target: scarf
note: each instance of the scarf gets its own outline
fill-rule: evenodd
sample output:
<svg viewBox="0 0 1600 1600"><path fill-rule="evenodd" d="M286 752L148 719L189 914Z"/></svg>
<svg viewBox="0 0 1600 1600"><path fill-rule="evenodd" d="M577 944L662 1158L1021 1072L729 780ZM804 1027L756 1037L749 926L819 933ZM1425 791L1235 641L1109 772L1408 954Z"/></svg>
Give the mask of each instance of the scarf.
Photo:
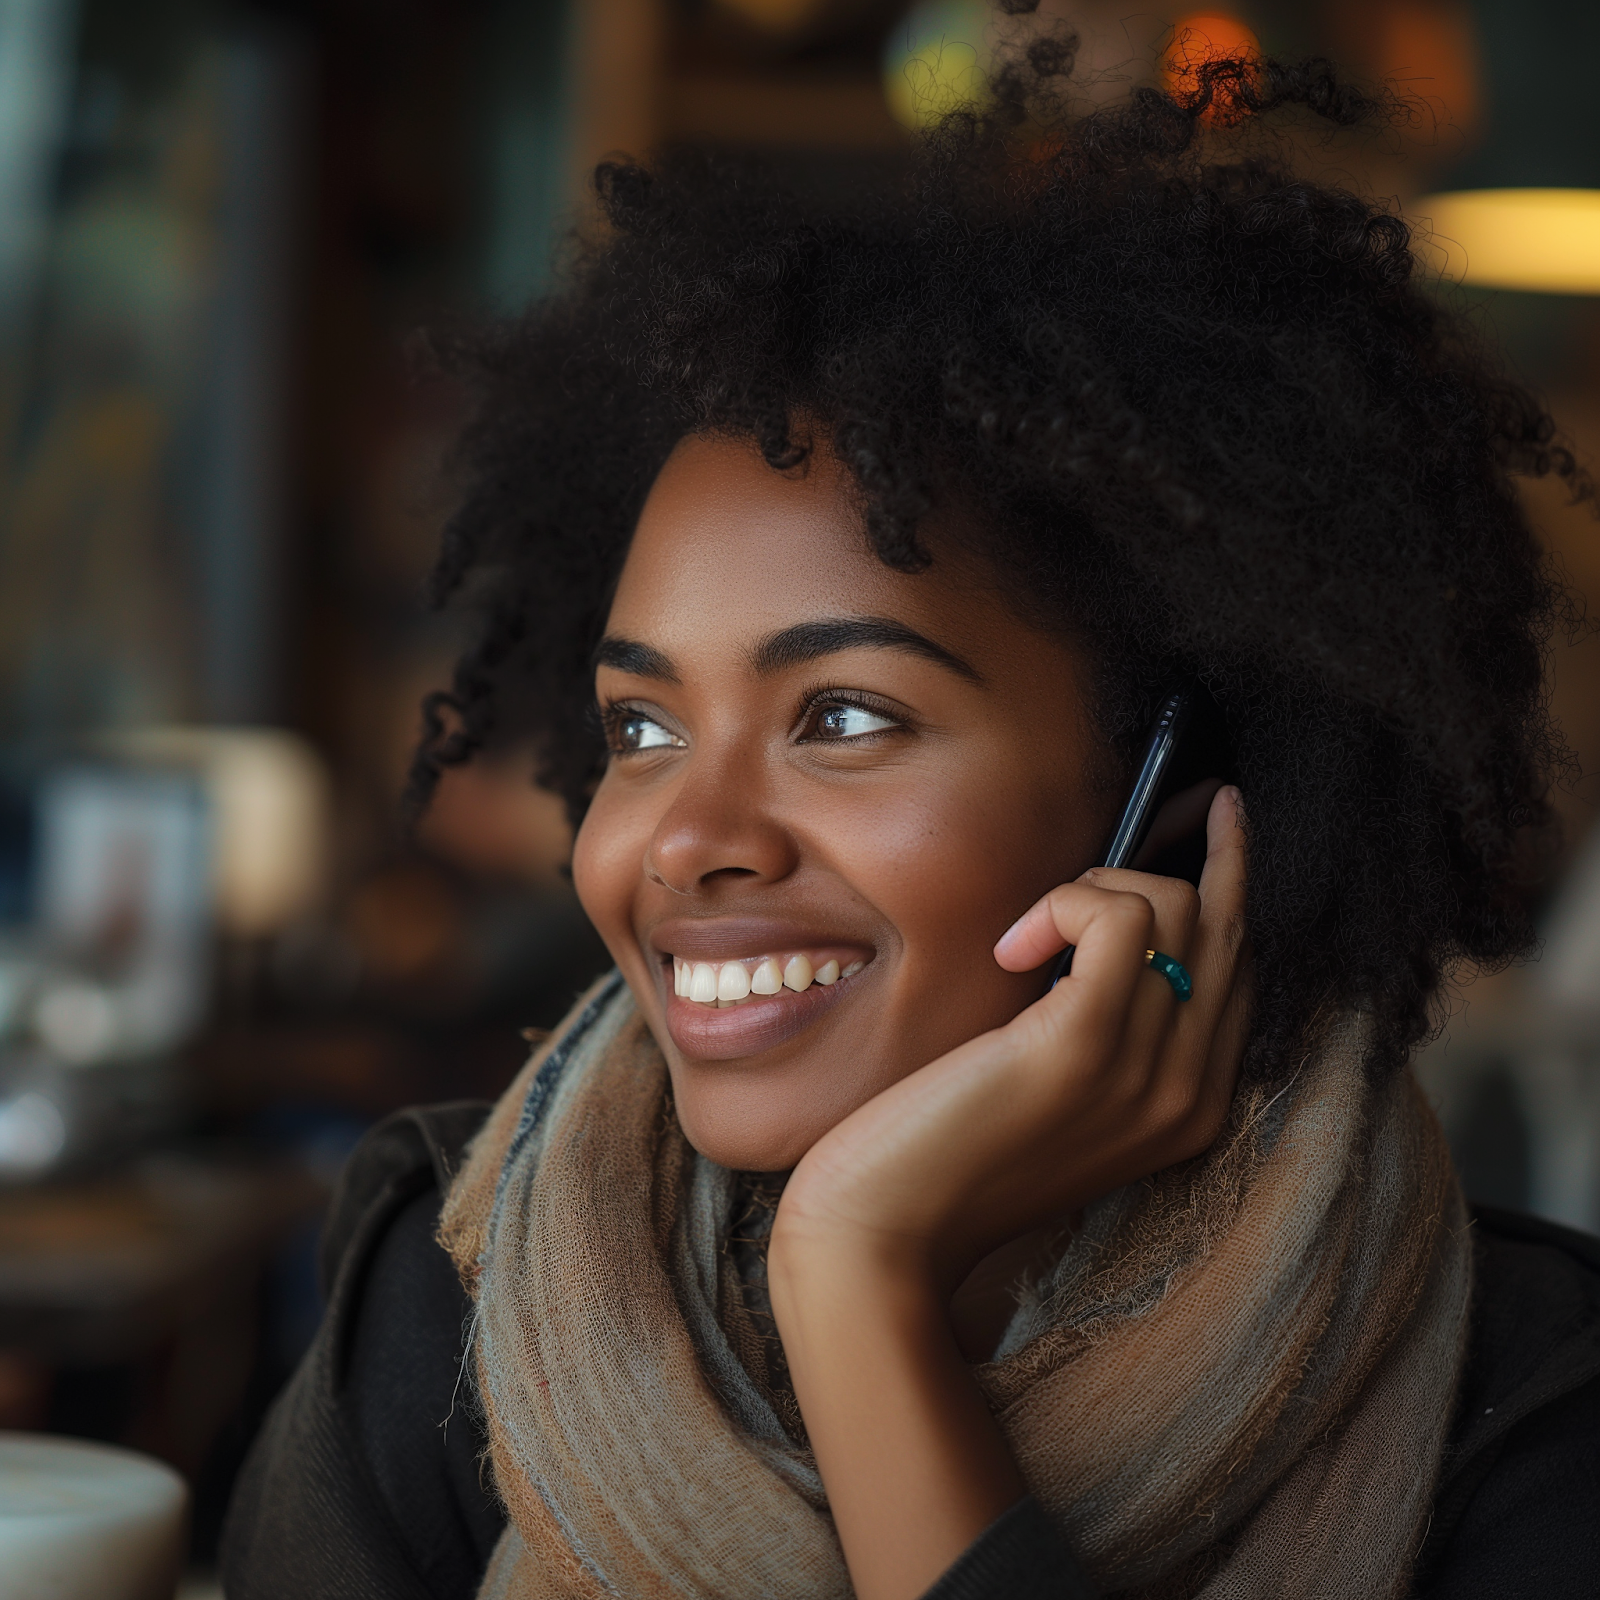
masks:
<svg viewBox="0 0 1600 1600"><path fill-rule="evenodd" d="M1407 1070L1374 1089L1364 1070L1366 1027L1354 1014L1332 1022L1284 1089L1239 1091L1227 1129L1209 1154L1096 1201L1050 1276L1027 1287L997 1352L974 1372L1029 1486L1103 1591L1144 1598L1356 1600L1402 1595L1428 1515L1463 1352L1471 1274L1465 1211L1439 1127ZM589 993L496 1105L447 1199L440 1234L476 1301L469 1343L497 1487L509 1515L478 1600L575 1600L668 1596L708 1600L843 1600L852 1590L815 1465L786 1407L731 1264L739 1180L692 1151L672 1114L665 1060L615 972Z"/></svg>

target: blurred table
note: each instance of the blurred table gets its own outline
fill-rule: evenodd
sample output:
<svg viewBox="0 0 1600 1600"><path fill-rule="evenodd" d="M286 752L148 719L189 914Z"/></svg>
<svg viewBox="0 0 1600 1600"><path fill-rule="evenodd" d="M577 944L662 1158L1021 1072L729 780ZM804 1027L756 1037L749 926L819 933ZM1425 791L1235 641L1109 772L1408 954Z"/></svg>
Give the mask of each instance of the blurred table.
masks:
<svg viewBox="0 0 1600 1600"><path fill-rule="evenodd" d="M263 1258L293 1226L314 1214L326 1199L326 1187L302 1167L187 1156L152 1158L114 1174L78 1181L0 1190L0 1347L31 1352L53 1363L102 1365L136 1360L202 1315L227 1285L258 1272Z"/></svg>
<svg viewBox="0 0 1600 1600"><path fill-rule="evenodd" d="M14 1373L34 1372L40 1407L18 1425L54 1427L143 1449L191 1475L199 1471L245 1393L258 1357L262 1284L270 1261L292 1232L312 1222L327 1200L327 1185L303 1167L218 1154L151 1157L117 1171L85 1179L0 1190L0 1356Z"/></svg>

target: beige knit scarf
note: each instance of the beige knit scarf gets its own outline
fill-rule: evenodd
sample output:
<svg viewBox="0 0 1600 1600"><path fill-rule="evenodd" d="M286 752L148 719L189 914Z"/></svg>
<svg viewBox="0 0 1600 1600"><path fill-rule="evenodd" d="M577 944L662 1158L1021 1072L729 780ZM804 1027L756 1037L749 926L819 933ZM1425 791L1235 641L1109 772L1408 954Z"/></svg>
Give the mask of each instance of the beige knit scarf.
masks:
<svg viewBox="0 0 1600 1600"><path fill-rule="evenodd" d="M1028 1291L994 1359L976 1373L1031 1488L1108 1594L1373 1600L1402 1594L1427 1515L1462 1356L1470 1264L1464 1209L1438 1127L1407 1072L1373 1092L1362 1071L1364 1026L1342 1019L1279 1094L1241 1092L1229 1128L1209 1155L1097 1202L1050 1279ZM727 1271L736 1179L689 1148L671 1113L665 1062L616 974L593 989L497 1105L448 1199L442 1235L477 1298L472 1350L498 1490L510 1515L479 1600L591 1597L822 1600L850 1595L850 1583L811 1456L785 1427L770 1378L750 1369L748 1319Z"/></svg>

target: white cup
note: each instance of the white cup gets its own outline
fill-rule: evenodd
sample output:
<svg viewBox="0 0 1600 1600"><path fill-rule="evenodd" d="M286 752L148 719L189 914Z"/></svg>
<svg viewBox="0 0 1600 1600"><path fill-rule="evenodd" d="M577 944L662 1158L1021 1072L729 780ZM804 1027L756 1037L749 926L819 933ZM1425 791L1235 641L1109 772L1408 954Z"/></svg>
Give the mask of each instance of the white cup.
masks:
<svg viewBox="0 0 1600 1600"><path fill-rule="evenodd" d="M180 1475L156 1460L114 1447L43 1435L0 1431L0 1600L172 1600L182 1562L188 1494Z"/></svg>

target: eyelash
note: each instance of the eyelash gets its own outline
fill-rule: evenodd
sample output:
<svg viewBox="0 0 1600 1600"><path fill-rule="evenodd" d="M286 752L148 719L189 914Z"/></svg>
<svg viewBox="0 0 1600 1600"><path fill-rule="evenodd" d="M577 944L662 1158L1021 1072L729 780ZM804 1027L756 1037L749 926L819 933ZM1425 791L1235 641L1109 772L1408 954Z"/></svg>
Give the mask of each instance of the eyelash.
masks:
<svg viewBox="0 0 1600 1600"><path fill-rule="evenodd" d="M628 701L608 701L599 707L599 718L608 754L619 757L648 753L648 750L630 750L622 746L620 734L621 726L630 719L638 719L660 724L660 719L644 706Z"/></svg>
<svg viewBox="0 0 1600 1600"><path fill-rule="evenodd" d="M908 720L903 712L879 697L858 690L819 685L806 691L801 697L799 724L803 729L812 725L820 713L834 706L854 707L890 721L896 727L838 740L819 740L826 743L863 744L895 731L904 731L908 726Z"/></svg>
<svg viewBox="0 0 1600 1600"><path fill-rule="evenodd" d="M896 727L835 740L816 740L823 743L864 744L888 733L907 729L908 721L904 714L883 699L858 690L818 686L802 694L797 722L802 730L811 726L820 713L837 706L851 706L892 722ZM659 722L648 708L631 701L608 701L598 709L608 752L617 757L649 752L624 749L620 742L620 726L630 718ZM811 742L803 731L802 742Z"/></svg>

